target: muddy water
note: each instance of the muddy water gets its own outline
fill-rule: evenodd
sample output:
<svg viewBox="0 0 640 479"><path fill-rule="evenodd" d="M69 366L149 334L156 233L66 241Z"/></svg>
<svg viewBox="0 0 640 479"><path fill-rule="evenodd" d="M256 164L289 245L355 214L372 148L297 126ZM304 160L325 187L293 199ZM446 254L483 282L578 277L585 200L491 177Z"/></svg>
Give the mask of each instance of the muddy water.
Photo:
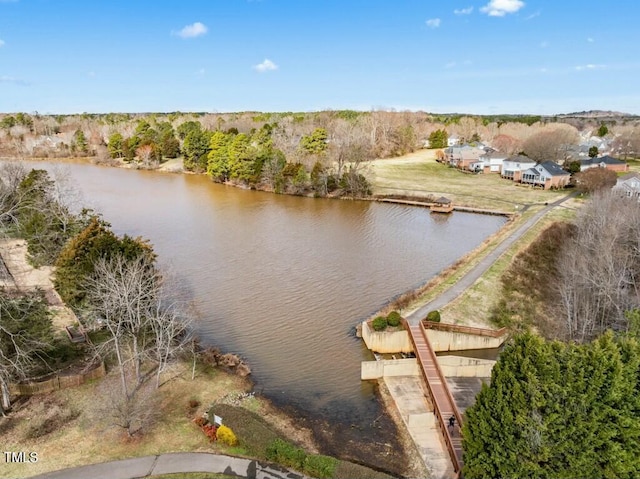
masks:
<svg viewBox="0 0 640 479"><path fill-rule="evenodd" d="M81 191L84 203L103 213L116 232L144 236L152 241L163 265L175 273L181 286L192 294L199 316L197 327L203 341L242 355L252 367L256 390L279 404L295 410L303 419L317 419L330 430L339 423L348 442L363 437L385 442L385 434L393 431L388 425L381 427L381 409L371 384L359 381L360 362L371 358L354 333L354 326L394 296L419 285L469 251L504 224L502 217L455 213L449 216L434 215L422 208L370 202L315 199L277 195L217 185L200 176L135 171L75 163L53 164L37 162L37 167L62 167Z"/></svg>

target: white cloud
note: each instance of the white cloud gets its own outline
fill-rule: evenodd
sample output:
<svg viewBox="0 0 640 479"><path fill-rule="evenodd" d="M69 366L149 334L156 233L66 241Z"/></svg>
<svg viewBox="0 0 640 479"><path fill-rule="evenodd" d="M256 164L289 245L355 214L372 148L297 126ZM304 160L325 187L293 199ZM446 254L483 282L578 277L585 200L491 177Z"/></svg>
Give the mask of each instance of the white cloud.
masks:
<svg viewBox="0 0 640 479"><path fill-rule="evenodd" d="M530 20L540 16L542 12L538 11L532 14L528 15L525 19L526 20Z"/></svg>
<svg viewBox="0 0 640 479"><path fill-rule="evenodd" d="M445 68L448 69L455 67L457 64L457 62L453 61L445 64Z"/></svg>
<svg viewBox="0 0 640 479"><path fill-rule="evenodd" d="M488 4L480 9L484 13L488 14L490 16L494 16L501 17L516 12L525 6L525 3L521 0L491 0Z"/></svg>
<svg viewBox="0 0 640 479"><path fill-rule="evenodd" d="M94 71L90 71L87 73L88 77L93 78L97 75L96 74Z"/></svg>
<svg viewBox="0 0 640 479"><path fill-rule="evenodd" d="M430 19L426 20L425 24L430 28L437 28L439 27L441 23L441 19L439 18L432 18L434 19Z"/></svg>
<svg viewBox="0 0 640 479"><path fill-rule="evenodd" d="M454 12L455 15L468 15L472 13L473 12L473 8L471 5L470 7L459 9L455 9Z"/></svg>
<svg viewBox="0 0 640 479"><path fill-rule="evenodd" d="M182 38L193 38L204 35L208 32L208 28L202 22L196 22L190 25L187 25L177 32L174 32L174 34Z"/></svg>
<svg viewBox="0 0 640 479"><path fill-rule="evenodd" d="M543 41L540 43L540 47L543 48L547 48L549 46L549 42L547 41Z"/></svg>
<svg viewBox="0 0 640 479"><path fill-rule="evenodd" d="M587 42L592 43L596 41L591 37L588 37L590 38L587 38Z"/></svg>
<svg viewBox="0 0 640 479"><path fill-rule="evenodd" d="M28 86L29 84L28 82L22 79L17 78L5 75L1 75L3 76L0 76L0 83L6 83L18 85L23 86Z"/></svg>
<svg viewBox="0 0 640 479"><path fill-rule="evenodd" d="M580 65L575 67L575 70L580 71L585 71L600 70L606 68L606 66L601 64L588 64L584 65Z"/></svg>
<svg viewBox="0 0 640 479"><path fill-rule="evenodd" d="M279 68L278 67L275 63L270 60L265 58L265 60L261 63L254 66L253 68L257 71L261 73L269 71L277 70Z"/></svg>
<svg viewBox="0 0 640 479"><path fill-rule="evenodd" d="M5 44L5 43L1 38L0 40L0 47L4 46Z"/></svg>

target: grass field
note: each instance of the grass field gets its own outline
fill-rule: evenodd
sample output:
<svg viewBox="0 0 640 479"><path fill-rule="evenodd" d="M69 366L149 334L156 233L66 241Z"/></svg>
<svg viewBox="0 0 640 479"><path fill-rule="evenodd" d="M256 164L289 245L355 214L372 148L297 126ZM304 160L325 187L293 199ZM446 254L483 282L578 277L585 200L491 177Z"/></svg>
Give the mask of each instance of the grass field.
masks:
<svg viewBox="0 0 640 479"><path fill-rule="evenodd" d="M370 176L373 187L373 193L378 195L393 194L401 194L411 196L445 196L451 199L455 205L492 209L513 213L527 206L552 202L567 193L562 191L547 191L537 188L519 185L496 174L475 174L465 173L435 161L435 150L421 150L399 158L374 160L371 164Z"/></svg>

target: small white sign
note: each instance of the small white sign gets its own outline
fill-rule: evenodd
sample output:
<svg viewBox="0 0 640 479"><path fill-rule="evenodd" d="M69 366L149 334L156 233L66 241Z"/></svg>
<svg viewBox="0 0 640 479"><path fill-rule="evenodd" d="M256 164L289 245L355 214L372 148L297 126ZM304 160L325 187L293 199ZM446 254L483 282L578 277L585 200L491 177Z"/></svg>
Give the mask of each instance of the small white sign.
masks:
<svg viewBox="0 0 640 479"><path fill-rule="evenodd" d="M222 425L222 418L214 414L214 425L218 426Z"/></svg>

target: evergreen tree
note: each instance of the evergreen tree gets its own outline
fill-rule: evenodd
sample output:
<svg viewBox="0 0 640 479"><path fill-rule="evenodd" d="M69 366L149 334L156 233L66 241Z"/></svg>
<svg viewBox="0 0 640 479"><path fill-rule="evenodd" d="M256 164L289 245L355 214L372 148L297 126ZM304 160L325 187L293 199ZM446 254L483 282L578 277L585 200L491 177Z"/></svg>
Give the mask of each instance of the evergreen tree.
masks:
<svg viewBox="0 0 640 479"><path fill-rule="evenodd" d="M475 405L466 410L467 420L463 426L464 476L469 478L520 477L588 477L633 478L640 474L640 405L639 398L640 346L634 337L614 337L612 333L607 333L592 343L580 345L546 341L530 334L518 336L504 350L492 373L491 386L483 386Z"/></svg>

